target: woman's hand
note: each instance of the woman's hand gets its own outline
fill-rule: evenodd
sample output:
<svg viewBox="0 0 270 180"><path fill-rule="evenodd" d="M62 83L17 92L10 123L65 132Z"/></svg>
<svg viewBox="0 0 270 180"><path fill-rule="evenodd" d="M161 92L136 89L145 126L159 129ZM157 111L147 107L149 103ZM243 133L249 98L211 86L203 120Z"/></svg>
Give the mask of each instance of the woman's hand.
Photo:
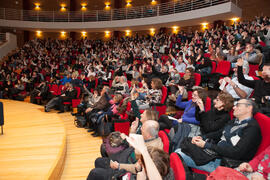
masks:
<svg viewBox="0 0 270 180"><path fill-rule="evenodd" d="M194 142L192 138L192 140L193 142L191 142L201 148L205 148L204 147L206 143L205 141L199 138L195 138L194 140Z"/></svg>
<svg viewBox="0 0 270 180"><path fill-rule="evenodd" d="M136 150L140 152L140 154L145 154L143 153L147 152L147 148L146 146L142 135L134 134L130 134L129 137L126 138L126 139L130 145L136 149Z"/></svg>
<svg viewBox="0 0 270 180"><path fill-rule="evenodd" d="M253 169L249 163L245 162L243 163L241 163L238 168L240 168L238 169L242 172L253 172Z"/></svg>
<svg viewBox="0 0 270 180"><path fill-rule="evenodd" d="M203 111L205 110L204 105L202 99L198 98L196 102L196 103L202 112Z"/></svg>
<svg viewBox="0 0 270 180"><path fill-rule="evenodd" d="M139 123L139 119L137 117L136 120L132 122L130 129L130 131L135 133Z"/></svg>
<svg viewBox="0 0 270 180"><path fill-rule="evenodd" d="M119 163L116 161L112 161L111 159L110 163L110 167L113 169L118 169L119 167Z"/></svg>
<svg viewBox="0 0 270 180"><path fill-rule="evenodd" d="M179 92L182 96L184 91L184 86L178 86Z"/></svg>
<svg viewBox="0 0 270 180"><path fill-rule="evenodd" d="M194 138L193 136L191 143L194 144L195 144L196 140L199 140L203 138L200 136L195 136Z"/></svg>

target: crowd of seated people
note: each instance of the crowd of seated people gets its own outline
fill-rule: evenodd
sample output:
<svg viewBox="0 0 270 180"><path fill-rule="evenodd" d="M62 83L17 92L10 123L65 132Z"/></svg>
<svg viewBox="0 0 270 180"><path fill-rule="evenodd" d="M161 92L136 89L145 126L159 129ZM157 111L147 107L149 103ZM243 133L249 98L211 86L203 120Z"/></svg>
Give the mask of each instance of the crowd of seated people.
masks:
<svg viewBox="0 0 270 180"><path fill-rule="evenodd" d="M22 100L30 94L30 103L43 104L46 112L54 108L58 109L60 113L64 112L67 106L77 106L77 112L72 115L83 117L87 123L83 126L94 136L105 136L114 130L113 124L109 127L106 122L113 122L120 119L131 122L130 133L142 134L147 147L150 141L159 141L154 145L161 150L163 146L158 136L158 130L166 130L171 139L171 147L170 152L177 152L187 166L211 172L224 163L224 158L228 158L242 162L252 160L260 144L262 138L259 125L253 117L258 108L260 112L268 116L270 115L270 22L268 17L256 17L255 21L237 22L231 25L220 25L203 32L180 32L176 34L167 34L162 31L153 36L140 36L117 38L113 38L107 41L82 39L78 40L71 40L35 39L28 42L1 64L0 81L0 97L17 100ZM145 176L150 176L146 163L128 158L121 162L106 156L98 160L103 162L96 163L96 168L88 175L89 180L98 177L109 178L122 171L134 174L140 170L146 170ZM183 113L174 117L168 116L160 109L167 106L167 102ZM213 101L212 107L206 85L211 89L208 82L215 83L218 87L215 91L221 91ZM215 68L224 62L229 62L231 72L225 76L219 72L215 72ZM253 66L261 72L260 76L249 75ZM250 165L245 164L239 167L241 172L246 168L251 173ZM171 172L166 163L167 170L165 174L157 167L163 178ZM123 141L127 138L133 144L133 140L121 134ZM252 162L253 171L259 171ZM193 87L198 84L204 87ZM130 162L134 165L125 165ZM130 147L126 141L125 146ZM263 170L261 174L266 177ZM139 154L134 150L134 155Z"/></svg>

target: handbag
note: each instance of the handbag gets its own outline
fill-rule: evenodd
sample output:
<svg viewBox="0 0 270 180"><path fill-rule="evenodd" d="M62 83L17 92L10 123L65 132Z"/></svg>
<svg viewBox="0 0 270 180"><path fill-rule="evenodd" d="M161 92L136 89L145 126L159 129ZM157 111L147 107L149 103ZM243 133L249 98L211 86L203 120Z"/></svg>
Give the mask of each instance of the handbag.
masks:
<svg viewBox="0 0 270 180"><path fill-rule="evenodd" d="M75 126L79 128L82 128L86 126L86 121L85 117L81 116L77 116L74 121Z"/></svg>
<svg viewBox="0 0 270 180"><path fill-rule="evenodd" d="M112 124L112 123L108 121L108 117L106 114L101 120L101 121L98 125L97 131L100 136L107 136L113 131Z"/></svg>
<svg viewBox="0 0 270 180"><path fill-rule="evenodd" d="M209 149L205 148L201 148L196 145L191 143L192 138L188 137L183 140L180 146L182 152L191 157L194 161L197 166L205 165L211 161L216 160L214 159L218 158L218 154L215 152Z"/></svg>
<svg viewBox="0 0 270 180"><path fill-rule="evenodd" d="M248 178L244 176L244 175L237 171L233 169L221 166L219 166L216 170L211 173L207 178L207 180L248 180Z"/></svg>

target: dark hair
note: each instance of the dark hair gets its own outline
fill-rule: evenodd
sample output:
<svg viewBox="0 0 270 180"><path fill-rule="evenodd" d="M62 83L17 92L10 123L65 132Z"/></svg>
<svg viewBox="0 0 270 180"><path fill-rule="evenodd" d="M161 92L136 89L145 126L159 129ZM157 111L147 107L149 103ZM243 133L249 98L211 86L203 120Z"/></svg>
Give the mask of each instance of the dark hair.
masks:
<svg viewBox="0 0 270 180"><path fill-rule="evenodd" d="M194 78L194 69L192 67L189 67L185 69L189 71L190 71L191 75L189 76L192 78Z"/></svg>
<svg viewBox="0 0 270 180"><path fill-rule="evenodd" d="M263 67L264 66L270 66L270 63L264 63Z"/></svg>
<svg viewBox="0 0 270 180"><path fill-rule="evenodd" d="M197 88L193 90L194 91L192 92L197 91L199 98L202 99L203 103L205 104L206 103L206 99L208 95L205 89L201 88Z"/></svg>

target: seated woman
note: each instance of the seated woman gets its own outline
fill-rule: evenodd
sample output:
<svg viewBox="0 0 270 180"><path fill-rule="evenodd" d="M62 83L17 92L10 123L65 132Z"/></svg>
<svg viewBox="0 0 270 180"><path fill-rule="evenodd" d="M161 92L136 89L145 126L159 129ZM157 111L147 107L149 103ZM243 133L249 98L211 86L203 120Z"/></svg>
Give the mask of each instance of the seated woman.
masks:
<svg viewBox="0 0 270 180"><path fill-rule="evenodd" d="M92 134L95 138L96 137L100 135L98 131L98 126L100 126L103 118L110 118L115 115L117 115L118 111L117 109L120 103L123 98L124 97L120 94L115 94L115 95L112 100L105 92L105 96L108 101L111 105L111 107L106 111L104 111L102 110L96 113L96 119L97 119L94 126L96 126L92 129L96 131Z"/></svg>
<svg viewBox="0 0 270 180"><path fill-rule="evenodd" d="M100 99L101 98L100 94L100 90L98 88L94 89L94 92L92 93L87 89L85 85L83 85L84 91L85 93L86 91L86 93L82 99L83 99L79 105L78 104L77 110L78 108L77 113L73 114L72 112L72 115L74 115L78 116L85 115L85 112L87 108L93 108L95 103L97 103Z"/></svg>
<svg viewBox="0 0 270 180"><path fill-rule="evenodd" d="M18 80L14 82L14 87L11 89L12 99L17 100L23 101L25 97L26 96L20 93L23 92L25 88L25 87L21 80Z"/></svg>
<svg viewBox="0 0 270 180"><path fill-rule="evenodd" d="M169 87L169 91L173 94L175 94L177 90L177 86L176 86L179 82L180 78L180 74L178 72L174 67L170 72L170 74L169 78L166 83L166 87L167 86Z"/></svg>
<svg viewBox="0 0 270 180"><path fill-rule="evenodd" d="M73 85L69 83L66 83L65 86L64 85L60 96L55 97L48 102L45 106L45 112L49 112L51 108L55 107L55 106L59 108L60 110L59 114L64 112L64 107L62 103L65 102L71 102L73 98L74 100L76 97L77 93L76 89L74 89Z"/></svg>
<svg viewBox="0 0 270 180"><path fill-rule="evenodd" d="M34 90L30 92L30 102L36 104L38 103L36 99L34 98L38 97L41 97L42 100L46 100L47 95L48 93L49 87L47 83L45 82L41 82L38 86L34 88Z"/></svg>
<svg viewBox="0 0 270 180"><path fill-rule="evenodd" d="M182 95L185 95L181 97L184 99L187 99L187 91L189 91L193 89L191 88L195 85L194 70L194 69L190 67L186 68L184 76L179 80L178 85L182 86L184 87L184 91ZM178 97L179 93L179 91L175 92L177 93L172 93L169 97L169 98L172 102L176 102L176 97Z"/></svg>
<svg viewBox="0 0 270 180"><path fill-rule="evenodd" d="M161 131L163 129L169 129L173 127L175 125L177 125L177 122L180 123L184 122L198 125L199 123L200 122L196 119L195 114L197 105L197 101L199 100L203 102L203 104L205 104L207 95L205 90L201 88L195 89L192 94L192 99L188 101L182 101L182 95L184 91L184 88L180 86L179 85L179 89L180 93L177 99L176 104L177 107L184 109L184 112L181 118L176 121L171 120L171 119L175 119L171 117L166 115L162 115L159 120L160 127Z"/></svg>
<svg viewBox="0 0 270 180"><path fill-rule="evenodd" d="M126 77L124 76L116 76L112 83L112 87L111 87L114 91L114 93L123 94L123 95L125 94L129 94L129 88Z"/></svg>
<svg viewBox="0 0 270 180"><path fill-rule="evenodd" d="M158 78L153 78L151 82L152 89L148 90L146 96L145 95L145 100L136 100L136 102L140 110L146 109L151 107L150 106L150 105L156 103L160 103L162 95L162 91L161 91L163 84L162 86L162 81Z"/></svg>
<svg viewBox="0 0 270 180"><path fill-rule="evenodd" d="M196 111L196 119L201 123L199 124L200 128L201 134L205 134L223 129L226 123L231 120L229 113L232 109L234 104L234 100L232 96L228 93L220 92L214 101L213 100L214 104L212 107L210 111L205 112L205 107L201 99L196 102L199 108L199 111Z"/></svg>
<svg viewBox="0 0 270 180"><path fill-rule="evenodd" d="M240 164L239 167L235 170L237 170L243 173L248 179L257 180L265 180L270 178L270 171L269 167L270 161L270 146L268 146L264 151L252 159L251 161Z"/></svg>

